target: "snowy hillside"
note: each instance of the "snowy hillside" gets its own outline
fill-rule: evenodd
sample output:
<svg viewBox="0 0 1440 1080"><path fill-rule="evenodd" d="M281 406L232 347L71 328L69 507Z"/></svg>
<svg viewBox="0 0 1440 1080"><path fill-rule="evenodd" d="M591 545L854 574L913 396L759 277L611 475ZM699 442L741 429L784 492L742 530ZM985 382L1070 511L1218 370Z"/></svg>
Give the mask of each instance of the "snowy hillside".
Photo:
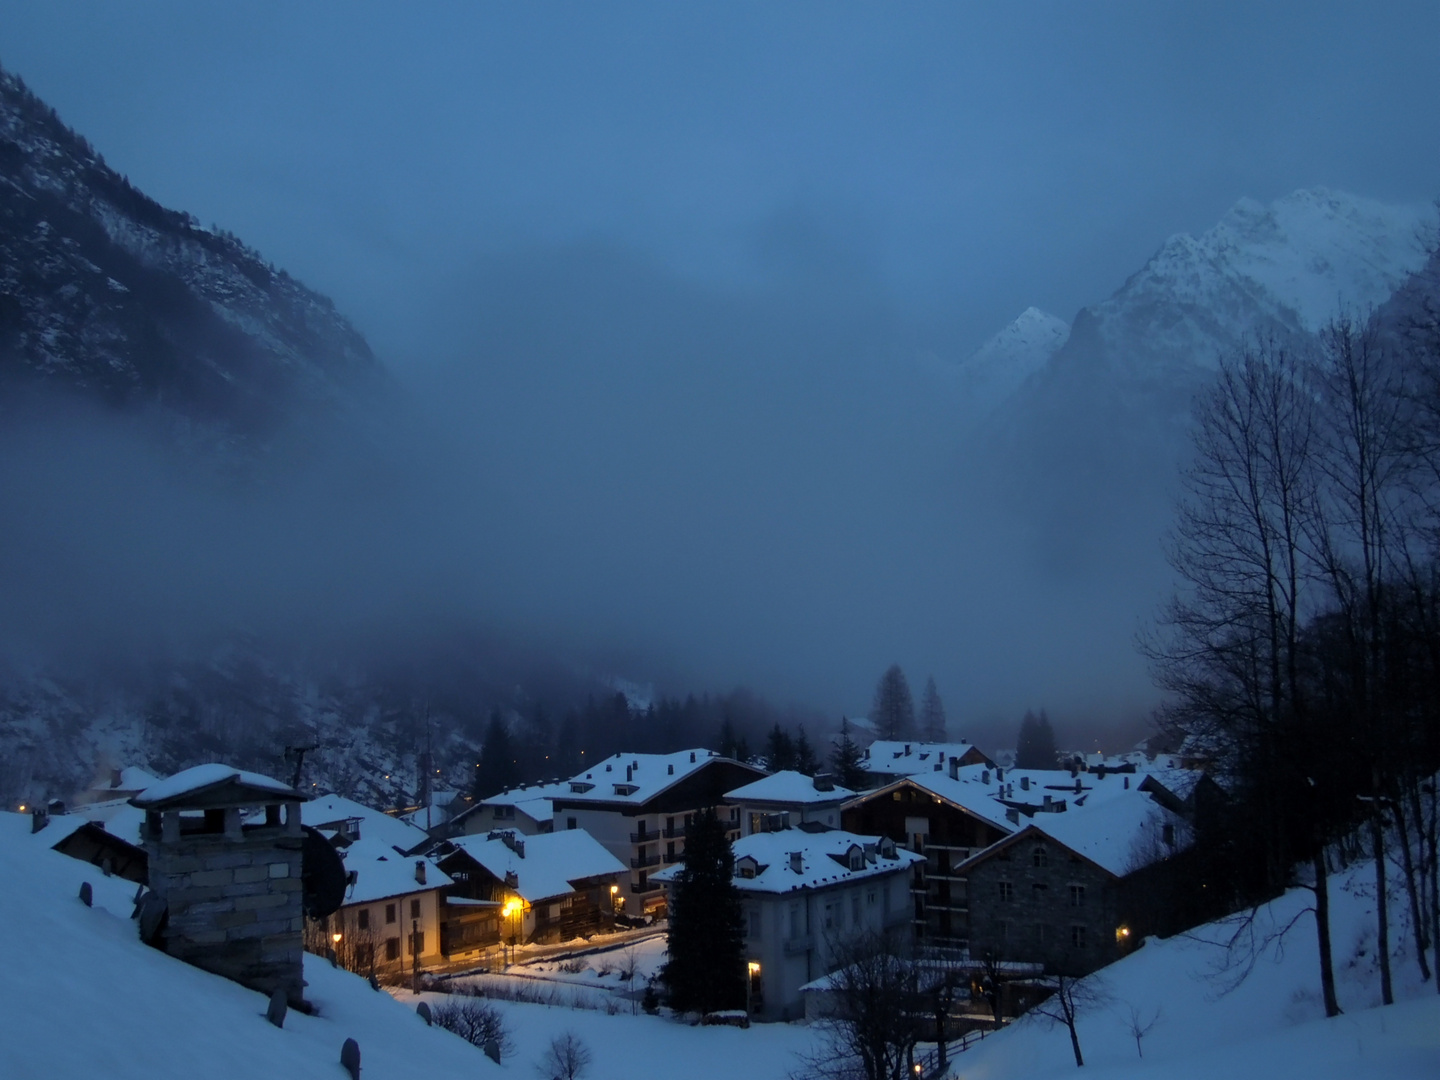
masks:
<svg viewBox="0 0 1440 1080"><path fill-rule="evenodd" d="M987 341L959 367L960 391L967 405L982 411L989 411L1011 396L1028 378L1043 367L1068 339L1070 328L1065 321L1031 306L1011 323Z"/></svg>
<svg viewBox="0 0 1440 1080"><path fill-rule="evenodd" d="M1302 913L1282 943L1265 949L1246 980L1227 993L1240 969L1225 970L1227 926L1214 924L1168 940L1149 939L1142 948L1097 975L1106 999L1083 1012L1077 1028L1088 1075L1171 1078L1224 1076L1232 1080L1272 1080L1283 1076L1420 1078L1440 1075L1440 1002L1433 983L1420 983L1402 897L1391 899L1396 1005L1381 1009L1374 953L1374 903L1364 885L1372 872L1365 865L1331 878L1332 934L1341 1017L1326 1021L1319 997L1317 949L1312 915ZM1076 1075L1068 1033L1033 1014L960 1055L955 1068L968 1080L1029 1080ZM1284 926L1309 904L1310 894L1297 889L1263 908L1256 925L1263 931ZM1138 1047L1129 1029L1132 1014L1154 1025Z"/></svg>
<svg viewBox="0 0 1440 1080"><path fill-rule="evenodd" d="M265 997L140 944L130 913L134 885L117 878L104 878L97 869L49 850L48 830L31 836L28 815L2 814L0 826L0 919L10 930L6 977L0 984L0 1076L60 1080L96 1076L142 1080L260 1080L345 1077L339 1063L341 1044L350 1037L359 1043L365 1080L410 1080L421 1075L482 1077L505 1075L477 1049L446 1031L427 1027L411 1009L357 977L306 957L307 998L317 1006L316 1016L290 1011L282 1031L265 1021ZM76 897L82 880L93 884L96 906L88 908Z"/></svg>

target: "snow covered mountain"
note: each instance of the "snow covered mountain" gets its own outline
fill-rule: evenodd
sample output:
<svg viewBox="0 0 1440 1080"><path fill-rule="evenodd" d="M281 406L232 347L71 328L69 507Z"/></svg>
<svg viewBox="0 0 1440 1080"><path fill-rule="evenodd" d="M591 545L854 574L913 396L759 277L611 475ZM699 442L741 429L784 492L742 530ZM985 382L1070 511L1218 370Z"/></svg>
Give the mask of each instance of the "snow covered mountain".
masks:
<svg viewBox="0 0 1440 1080"><path fill-rule="evenodd" d="M189 214L164 208L134 188L12 74L0 70L0 376L9 384L33 382L75 390L113 405L153 409L227 441L262 439L290 416L347 409L361 389L382 377L379 366L364 340L328 299L306 288L227 233L205 229Z"/></svg>
<svg viewBox="0 0 1440 1080"><path fill-rule="evenodd" d="M1062 320L1031 305L1013 321L978 348L959 368L961 392L967 404L988 412L1013 395L1027 379L1041 369L1068 340L1071 328Z"/></svg>
<svg viewBox="0 0 1440 1080"><path fill-rule="evenodd" d="M1323 188L1301 189L1266 206L1243 198L1216 225L1197 237L1181 233L1169 238L1146 265L1108 299L1083 310L1074 321L1074 351L1102 351L1134 377L1152 378L1165 368L1212 365L1219 356L1238 347L1247 336L1312 334L1342 311L1363 314L1382 303L1425 263L1435 224L1434 208L1426 205L1391 205Z"/></svg>

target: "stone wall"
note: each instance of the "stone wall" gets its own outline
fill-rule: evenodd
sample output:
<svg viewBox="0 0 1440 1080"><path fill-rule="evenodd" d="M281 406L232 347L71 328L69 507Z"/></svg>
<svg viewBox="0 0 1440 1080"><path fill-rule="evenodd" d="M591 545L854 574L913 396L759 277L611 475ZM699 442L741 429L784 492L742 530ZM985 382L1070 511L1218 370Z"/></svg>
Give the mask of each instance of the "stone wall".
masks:
<svg viewBox="0 0 1440 1080"><path fill-rule="evenodd" d="M1119 924L1116 879L1090 862L1076 858L1064 848L1042 838L1025 837L968 869L970 955L1044 964L1048 972L1080 976L1111 962L1121 955L1115 936ZM1079 904L1072 903L1071 886L1080 886L1085 890ZM1083 929L1083 943L1077 944L1074 931L1078 927Z"/></svg>
<svg viewBox="0 0 1440 1080"><path fill-rule="evenodd" d="M146 838L151 888L167 902L168 920L165 948L173 956L267 994L280 987L296 1006L303 1001L303 929L302 842L295 813L295 825L228 827L224 833L188 833L163 839L152 835Z"/></svg>

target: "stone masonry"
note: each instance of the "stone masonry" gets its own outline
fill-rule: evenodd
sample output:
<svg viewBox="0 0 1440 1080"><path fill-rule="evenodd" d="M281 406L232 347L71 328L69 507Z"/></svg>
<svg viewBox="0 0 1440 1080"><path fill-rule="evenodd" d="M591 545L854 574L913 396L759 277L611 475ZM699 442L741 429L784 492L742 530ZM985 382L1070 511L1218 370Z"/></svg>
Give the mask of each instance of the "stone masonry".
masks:
<svg viewBox="0 0 1440 1080"><path fill-rule="evenodd" d="M303 932L302 835L298 800L267 805L259 824L242 824L240 807L205 807L202 817L173 808L148 813L145 834L150 886L165 902L169 918L163 947L171 955L266 994L282 988L292 1005L303 1004Z"/></svg>

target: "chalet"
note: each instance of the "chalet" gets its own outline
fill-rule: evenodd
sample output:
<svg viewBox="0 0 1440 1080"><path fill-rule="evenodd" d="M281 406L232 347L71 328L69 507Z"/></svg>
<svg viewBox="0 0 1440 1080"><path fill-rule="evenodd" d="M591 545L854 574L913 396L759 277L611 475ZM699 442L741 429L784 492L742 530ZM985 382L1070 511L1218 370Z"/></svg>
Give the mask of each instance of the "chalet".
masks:
<svg viewBox="0 0 1440 1080"><path fill-rule="evenodd" d="M453 958L465 952L482 951L502 942L509 944L559 942L613 930L620 886L628 877L628 868L585 831L577 830L527 836L507 829L484 836L461 836L441 843L434 852L440 866L455 883L447 896L448 914L442 949Z"/></svg>
<svg viewBox="0 0 1440 1080"><path fill-rule="evenodd" d="M965 742L947 743L934 743L876 740L865 749L860 765L871 778L872 787L884 784L904 776L926 773L948 773L954 764L962 766L977 765L994 768L994 763L973 745Z"/></svg>
<svg viewBox="0 0 1440 1080"><path fill-rule="evenodd" d="M554 832L584 829L631 870L627 896L620 894L621 907L632 914L657 912L665 907L665 891L650 878L661 866L677 861L683 852L685 833L694 816L703 809L714 808L729 825L733 839L740 833L739 810L726 802L726 793L766 775L760 770L701 748L670 754L615 754L567 781L567 791L552 798Z"/></svg>
<svg viewBox="0 0 1440 1080"><path fill-rule="evenodd" d="M334 794L319 797L302 808L305 824L318 830L340 853L348 878L343 904L309 945L317 953L332 947L343 966L358 972L383 974L394 978L445 963L440 930L444 920L445 893L453 882L433 860L419 853L431 843L425 831L384 813Z"/></svg>
<svg viewBox="0 0 1440 1080"><path fill-rule="evenodd" d="M988 774L973 779L962 777L958 760L951 770L943 774L925 773L904 777L854 799L842 808L842 827L853 833L883 836L924 858L911 885L915 937L932 945L962 949L968 944L968 896L966 879L956 868L975 853L1000 841L1018 828L1019 814L997 801L998 782Z"/></svg>
<svg viewBox="0 0 1440 1080"><path fill-rule="evenodd" d="M452 820L446 835L487 835L496 829L511 829L528 836L551 832L554 827L553 798L571 792L569 782L557 782L523 785L472 803Z"/></svg>
<svg viewBox="0 0 1440 1080"><path fill-rule="evenodd" d="M131 799L161 779L140 767L116 767L104 770L92 780L89 786L75 799L77 806Z"/></svg>
<svg viewBox="0 0 1440 1080"><path fill-rule="evenodd" d="M893 932L908 940L911 917L909 885L913 869L923 858L897 848L889 838L859 835L823 827L810 826L750 834L734 842L734 883L743 898L752 1015L764 1020L792 1020L804 1015L803 986L834 968L838 949L846 939L867 932ZM658 881L670 884L679 868L674 866L655 875Z"/></svg>
<svg viewBox="0 0 1440 1080"><path fill-rule="evenodd" d="M840 827L840 806L856 793L836 785L828 773L812 777L788 770L775 773L728 792L724 800L738 808L741 837L810 823L833 829Z"/></svg>
<svg viewBox="0 0 1440 1080"><path fill-rule="evenodd" d="M1080 976L1118 959L1156 929L1147 897L1165 874L1184 865L1172 858L1189 846L1189 830L1186 822L1137 788L1116 787L1109 797L1062 813L1036 814L1026 825L953 868L968 886L968 938L971 955L1040 964L1053 973Z"/></svg>

